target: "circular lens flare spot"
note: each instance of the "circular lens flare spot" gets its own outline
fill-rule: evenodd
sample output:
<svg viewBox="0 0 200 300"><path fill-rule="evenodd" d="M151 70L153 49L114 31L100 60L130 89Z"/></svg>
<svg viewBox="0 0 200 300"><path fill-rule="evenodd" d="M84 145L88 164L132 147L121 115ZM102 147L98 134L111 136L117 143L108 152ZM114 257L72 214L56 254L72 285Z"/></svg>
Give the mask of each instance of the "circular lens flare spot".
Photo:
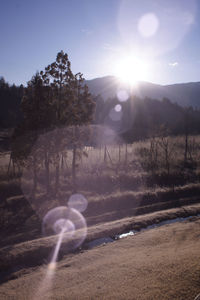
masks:
<svg viewBox="0 0 200 300"><path fill-rule="evenodd" d="M80 212L84 212L87 208L88 202L86 198L81 194L77 194L79 193L71 195L68 202L68 206L71 208L73 208L79 211Z"/></svg>
<svg viewBox="0 0 200 300"><path fill-rule="evenodd" d="M119 90L117 93L117 97L120 102L126 102L128 100L129 96L128 92L125 90Z"/></svg>
<svg viewBox="0 0 200 300"><path fill-rule="evenodd" d="M62 218L60 219L58 219L53 226L54 232L57 234L62 233L60 232L65 233L69 233L70 237L73 235L75 228L74 224L69 220Z"/></svg>
<svg viewBox="0 0 200 300"><path fill-rule="evenodd" d="M152 36L155 35L159 27L159 21L157 17L154 13L148 13L144 15L140 18L138 25L138 28L139 32L142 36L147 38Z"/></svg>
<svg viewBox="0 0 200 300"><path fill-rule="evenodd" d="M42 228L43 235L63 234L62 241L64 244L65 242L68 249L75 249L81 245L85 239L87 234L87 225L85 219L81 213L77 209L61 206L52 209L47 213L43 219Z"/></svg>
<svg viewBox="0 0 200 300"><path fill-rule="evenodd" d="M114 108L116 112L120 112L122 108L120 104L115 105L115 108Z"/></svg>

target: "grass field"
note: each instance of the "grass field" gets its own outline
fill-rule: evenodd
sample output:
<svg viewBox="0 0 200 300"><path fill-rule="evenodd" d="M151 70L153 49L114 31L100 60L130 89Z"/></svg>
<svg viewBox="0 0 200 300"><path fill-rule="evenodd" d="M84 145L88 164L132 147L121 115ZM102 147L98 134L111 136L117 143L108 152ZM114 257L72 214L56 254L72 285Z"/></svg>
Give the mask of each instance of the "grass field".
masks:
<svg viewBox="0 0 200 300"><path fill-rule="evenodd" d="M46 265L29 269L23 268L15 273L12 280L2 284L0 287L0 293L1 299L113 299L154 300L158 299L169 300L192 300L200 291L199 247L200 225L200 220L195 221L168 225L161 228L153 229L139 234L135 236L126 238L119 241L76 254L71 254L63 258L58 264L56 269L49 274Z"/></svg>
<svg viewBox="0 0 200 300"><path fill-rule="evenodd" d="M77 156L76 175L76 192L81 193L88 201L88 209L83 213L88 225L92 225L160 210L194 204L199 202L200 186L199 182L200 176L200 157L199 153L200 141L199 136L189 136L188 143L187 164L184 164L184 137L169 137L155 138L141 142L136 142L129 145L121 144L109 145L95 148L87 147L83 149L84 154ZM66 152L60 154L59 190L55 193L55 166L52 160L49 166L49 181L50 191L47 195L46 186L46 178L44 161L40 160L37 171L37 186L33 197L32 193L34 182L33 166L29 164L25 166L13 164L13 160L9 161L9 152L1 152L0 189L1 193L0 214L1 236L7 235L12 236L12 243L17 239L13 238L16 233L20 241L40 236L40 230L42 219L48 210L59 205L66 205L69 198L73 193L72 176L72 165L73 153L71 149Z"/></svg>
<svg viewBox="0 0 200 300"><path fill-rule="evenodd" d="M76 163L76 191L74 191L72 169L73 151L69 149L59 154L59 179L59 185L56 179L56 169L58 165L54 160L54 156L49 162L49 193L47 187L45 163L42 157L38 162L35 174L32 157L24 164L18 164L10 159L9 149L1 152L0 189L1 196L0 209L0 263L4 282L0 291L5 299L26 299L30 290L26 287L29 279L33 281L32 289L37 285L37 274L45 273L45 267L40 270L37 266L43 264L52 250L54 242L51 238L43 238L41 231L43 217L50 209L62 205L66 206L71 195L75 193L80 193L87 199L88 205L86 210L82 213L87 223L88 233L85 243L100 237L111 237L132 229L136 230L164 220L193 215L200 213L200 140L199 136L193 136L188 139L187 160L185 160L184 137L170 137L156 138L128 145L120 144L97 147L87 147L77 152ZM178 264L177 279L186 269L193 274L188 276L188 280L192 281L192 276L197 276L190 269L189 258L185 257L191 252L191 266L194 266L194 259L197 255L197 240L199 221L191 225L191 237L184 238L192 248L187 248L185 243L183 249L176 245L182 237L182 226L189 233L190 223L174 225L174 240L166 239L172 227L157 230L153 233L144 233L143 247L136 242L143 234L119 243L118 259L116 257L114 244L81 253L71 254L65 259L80 259L83 255L88 262L88 267L81 263L81 269L91 272L92 276L80 277L81 282L80 286L74 276L79 277L75 269L71 269L72 275L67 272L66 276L71 279L64 289L62 283L61 267L58 268L58 278L53 299L63 299L68 292L68 299L88 299L98 298L105 299L157 299L189 299L189 292L183 287L186 283L174 279L178 286L177 293L170 276L174 271L174 267L166 267L172 261L172 265ZM16 289L16 295L12 294L11 285L16 281L9 281L19 276L15 284L25 285L24 294L20 297L20 290ZM104 277L104 271L109 274L105 281L105 288L94 283ZM94 252L101 258L99 264L92 263ZM192 286L191 291L192 298L198 291L196 286ZM157 255L162 268L166 268L166 274L162 273L162 269L155 260ZM150 244L150 236L154 238L154 234L158 244ZM100 269L101 277L97 276L99 265L106 266ZM84 290L84 297L80 298L80 287ZM121 290L117 285L117 277L122 285ZM172 249L177 249L177 254L174 258ZM159 271L163 274L163 279L159 281ZM142 294L143 288L141 284L144 280L144 298ZM34 189L34 176L36 176L37 182ZM133 252L136 260L131 261ZM123 267L117 268L118 261ZM152 274L152 278L147 275L148 271ZM23 273L28 273L27 277L23 277ZM63 260L58 264L62 267ZM133 271L136 264L137 272ZM84 279L86 284L84 289L83 287ZM58 291L61 285L62 292ZM183 269L180 268L183 261ZM131 278L135 285L131 284ZM199 268L195 267L196 273ZM115 273L120 275L115 277ZM178 298L179 293L182 298Z"/></svg>

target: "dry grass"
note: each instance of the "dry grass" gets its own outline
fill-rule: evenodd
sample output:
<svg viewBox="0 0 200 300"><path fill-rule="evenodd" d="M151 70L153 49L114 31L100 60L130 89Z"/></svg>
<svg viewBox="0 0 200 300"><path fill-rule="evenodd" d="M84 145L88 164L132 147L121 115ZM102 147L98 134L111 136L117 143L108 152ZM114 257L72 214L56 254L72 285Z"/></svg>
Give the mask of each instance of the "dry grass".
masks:
<svg viewBox="0 0 200 300"><path fill-rule="evenodd" d="M162 145L163 141L159 138L148 140L127 145L110 145L106 146L106 157L105 154L105 147L98 148L88 147L83 148L86 155L81 155L77 161L77 183L80 190L84 187L102 193L103 189L98 190L98 184L108 190L108 192L117 186L120 189L130 189L132 183L132 189L136 188L142 184L153 185L157 183L162 185L172 184L176 185L185 183L189 181L199 180L200 168L200 136L193 136L189 137L188 148L188 165L184 167L184 153L185 147L183 135L176 137L166 137L168 144L168 159L170 176L165 176L168 171L166 167L165 150ZM63 158L60 162L61 166L61 187L63 183L70 188L71 180L72 151L69 149L61 153ZM9 157L8 153L1 153L2 165L1 172L5 178L8 167ZM45 182L44 165L40 164L38 168L39 186L45 186ZM27 180L31 182L33 175L31 168L29 166L28 172L24 172L23 180ZM55 168L52 162L50 165L50 177L53 185L55 180L55 176L54 172ZM10 175L13 175L13 166L10 167ZM106 185L106 181L113 182L113 184ZM19 172L16 167L14 172ZM0 173L0 178L3 179ZM171 182L169 177L172 177ZM182 177L182 182L180 176Z"/></svg>
<svg viewBox="0 0 200 300"><path fill-rule="evenodd" d="M158 145L157 167L151 170L149 162L152 157L150 153L151 141L138 142L128 146L124 145L118 146L108 146L106 160L104 156L104 148L86 148L87 156L82 156L77 167L77 191L85 196L88 201L88 207L84 215L89 226L101 226L101 232L112 234L118 233L134 224L126 223L127 218L131 218L153 212L196 203L200 203L200 186L199 182L200 166L200 158L199 153L200 141L199 137L190 137L190 158L196 163L189 168L183 165L184 151L184 137L168 137L170 146L173 150L170 155L170 173L167 174L162 148ZM9 174L5 165L0 168L0 191L1 195L0 210L0 224L1 246L11 245L15 248L14 244L41 237L40 229L43 216L49 209L61 205L66 205L73 188L72 184L71 167L72 151L68 149L66 159L61 167L59 192L55 193L55 170L53 165L50 166L51 190L48 196L46 192L46 186L43 163L38 170L38 186L34 198L31 193L33 185L33 174L31 169L16 168L14 175L12 167ZM116 222L121 225L116 227Z"/></svg>
<svg viewBox="0 0 200 300"><path fill-rule="evenodd" d="M1 285L0 290L1 299L32 299L36 296L41 299L117 299L148 300L178 300L182 299L187 300L192 300L200 292L199 281L200 274L199 261L199 249L200 221L169 225L148 231L116 242L74 255L74 254L69 255L59 262L54 274L51 275L52 280L48 282L45 278L47 270L46 266L39 268L26 270L25 268L15 273L13 280ZM43 281L46 285L46 290L42 287Z"/></svg>
<svg viewBox="0 0 200 300"><path fill-rule="evenodd" d="M200 184L186 184L188 185L176 187L175 189L169 188L163 188L159 187L151 189L145 189L142 191L120 191L112 193L108 193L103 195L82 192L88 201L88 208L83 214L89 226L106 222L110 222L128 217L151 213L155 211L164 210L175 207L180 207L184 205L189 205L200 202ZM52 196L48 197L44 194L38 194L36 199L26 198L21 195L9 197L9 193L14 192L14 189L9 189L4 190L5 200L2 199L0 207L0 224L1 246L12 245L15 243L37 238L41 236L41 226L42 218L48 210L54 207L62 205L66 205L70 195L69 191L64 191L60 192L56 199Z"/></svg>
<svg viewBox="0 0 200 300"><path fill-rule="evenodd" d="M186 206L179 208L173 209L132 217L127 217L125 218L102 223L94 226L88 226L88 232L87 237L83 246L83 250L87 243L98 238L106 237L107 236L114 237L119 234L133 230L138 230L162 221L173 219L180 217L194 216L200 213L200 204L196 204L198 205ZM52 250L53 246L57 237L53 236L51 237L41 238L25 242L10 246L6 246L0 249L0 261L1 271L9 270L9 272L13 273L16 267L20 269L20 266L27 266L27 267L40 265L47 259ZM63 244L63 248L66 250L68 242Z"/></svg>

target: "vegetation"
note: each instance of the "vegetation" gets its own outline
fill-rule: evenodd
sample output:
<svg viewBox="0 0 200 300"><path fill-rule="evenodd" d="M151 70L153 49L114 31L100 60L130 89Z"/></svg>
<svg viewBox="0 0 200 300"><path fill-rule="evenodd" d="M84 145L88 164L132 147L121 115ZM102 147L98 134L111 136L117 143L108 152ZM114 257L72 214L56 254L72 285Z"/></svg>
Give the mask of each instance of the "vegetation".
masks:
<svg viewBox="0 0 200 300"><path fill-rule="evenodd" d="M22 84L18 87L13 84L11 87L8 83L7 83L3 77L0 77L0 107L1 105L0 114L0 128L7 128L16 126L21 119L22 115L20 111L20 105L23 94L24 88Z"/></svg>
<svg viewBox="0 0 200 300"><path fill-rule="evenodd" d="M72 170L74 190L76 187L76 172L77 146L81 144L82 130L80 126L87 125L92 119L94 108L94 103L90 96L87 86L83 84L82 74L73 74L67 54L62 51L57 54L56 61L50 65L46 67L44 72L37 73L28 84L21 105L23 116L23 120L16 129L13 137L12 154L12 158L17 164L32 168L34 184L32 191L34 197L38 181L38 172L43 162L45 166L45 173L47 193L50 193L49 168L50 161L54 163L56 176L55 187L55 194L59 190L60 164L62 153L67 147L73 148ZM37 139L39 135L43 135L43 141L39 144L35 145ZM47 132L51 130L55 130L53 138ZM65 125L66 130L57 130Z"/></svg>
<svg viewBox="0 0 200 300"><path fill-rule="evenodd" d="M106 157L105 154L105 146L99 147L84 147L85 155L80 157L79 163L76 167L76 187L78 192L86 196L89 202L88 208L85 214L88 224L92 224L133 215L148 213L154 211L185 205L190 205L199 202L199 198L200 186L199 182L200 174L200 162L199 151L200 143L199 136L190 136L188 140L188 160L186 165L184 161L185 157L185 136L174 137L161 136L141 142L136 142L132 144L115 144L106 146ZM34 170L29 162L28 166L21 167L21 172L16 174L15 178L1 184L1 190L4 195L6 202L9 197L13 197L9 211L14 209L17 204L13 203L25 203L19 197L22 192L29 201L33 209L32 214L35 210L38 215L42 217L48 209L60 205L64 205L69 197L73 192L73 175L71 169L71 164L73 156L73 149L66 148L62 153L62 158L60 162L59 192L55 193L56 185L56 165L52 159L49 163L49 183L46 179L46 170L45 161L43 161L37 171L37 186L35 186L34 177ZM55 131L49 131L45 137L41 136L38 142L40 146L43 145L45 140L52 141L55 137ZM27 206L27 213L25 217L30 216L29 209ZM33 187L35 190L34 198L32 193ZM7 211L8 204L5 204L5 211ZM10 168L11 175L13 173L12 166ZM20 181L16 178L18 176L22 177ZM50 194L46 187L50 187Z"/></svg>
<svg viewBox="0 0 200 300"><path fill-rule="evenodd" d="M27 88L21 87L23 95L20 105L21 111L12 136L10 149L7 153L2 149L0 160L5 162L0 171L0 186L2 197L0 205L2 245L13 244L19 241L35 239L41 236L40 229L41 221L48 210L59 205L65 205L72 193L81 193L88 199L88 209L83 213L89 226L120 220L120 230L124 231L123 218L130 217L183 206L199 203L200 181L200 139L199 135L200 123L200 111L192 108L184 108L165 99L161 101L150 99L141 99L132 96L124 102L120 102L118 98L109 99L105 101L99 96L91 96L81 74L73 74L67 54L61 51L57 55L56 60L43 71L36 73L28 83ZM2 89L12 89L9 85L2 81ZM198 212L197 208L193 208L192 215ZM185 212L183 208L181 215Z"/></svg>

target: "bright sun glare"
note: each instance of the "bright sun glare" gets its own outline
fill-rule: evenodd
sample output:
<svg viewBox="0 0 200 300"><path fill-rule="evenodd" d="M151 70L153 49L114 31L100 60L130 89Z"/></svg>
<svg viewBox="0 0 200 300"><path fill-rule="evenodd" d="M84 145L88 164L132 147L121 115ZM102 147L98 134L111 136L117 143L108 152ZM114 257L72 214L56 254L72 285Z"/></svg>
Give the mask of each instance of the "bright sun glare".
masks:
<svg viewBox="0 0 200 300"><path fill-rule="evenodd" d="M134 57L129 56L125 58L124 57L121 61L120 60L116 66L116 68L115 75L122 81L132 86L133 85L134 85L139 81L141 81L146 80L147 74L147 64L143 61L139 59Z"/></svg>

